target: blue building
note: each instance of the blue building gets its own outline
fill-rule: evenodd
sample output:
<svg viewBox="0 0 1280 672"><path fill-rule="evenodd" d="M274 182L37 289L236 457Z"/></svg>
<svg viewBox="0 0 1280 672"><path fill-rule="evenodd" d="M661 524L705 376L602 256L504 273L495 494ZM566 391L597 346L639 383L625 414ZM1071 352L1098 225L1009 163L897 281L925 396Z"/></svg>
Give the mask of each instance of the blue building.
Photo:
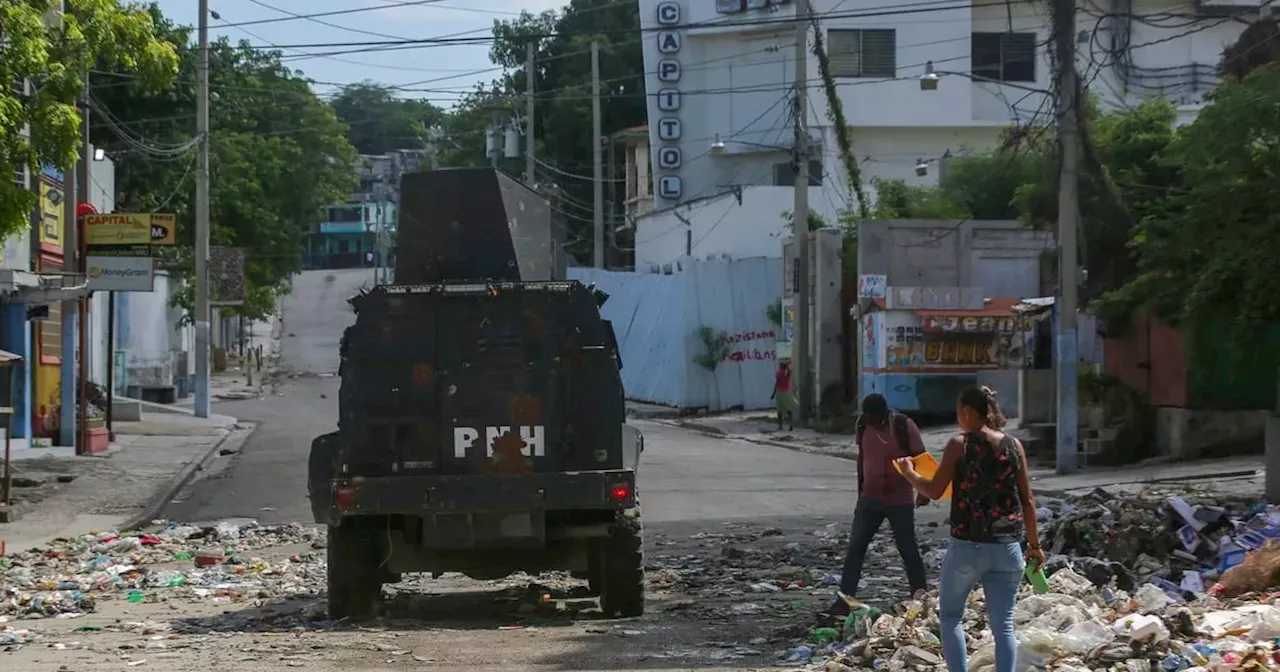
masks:
<svg viewBox="0 0 1280 672"><path fill-rule="evenodd" d="M386 265L388 252L392 247L395 229L396 208L394 203L389 201L355 202L325 206L325 219L312 227L305 240L304 263L307 268L349 268L374 265L370 258L378 265Z"/></svg>

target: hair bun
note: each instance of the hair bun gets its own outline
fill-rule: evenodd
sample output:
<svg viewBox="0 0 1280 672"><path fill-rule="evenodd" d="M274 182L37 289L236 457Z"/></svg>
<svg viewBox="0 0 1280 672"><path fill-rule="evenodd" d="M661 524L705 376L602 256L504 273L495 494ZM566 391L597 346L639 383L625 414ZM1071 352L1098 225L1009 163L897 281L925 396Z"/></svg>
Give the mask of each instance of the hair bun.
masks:
<svg viewBox="0 0 1280 672"><path fill-rule="evenodd" d="M981 390L985 396L989 399L994 399L998 393L993 389L987 386L981 386Z"/></svg>

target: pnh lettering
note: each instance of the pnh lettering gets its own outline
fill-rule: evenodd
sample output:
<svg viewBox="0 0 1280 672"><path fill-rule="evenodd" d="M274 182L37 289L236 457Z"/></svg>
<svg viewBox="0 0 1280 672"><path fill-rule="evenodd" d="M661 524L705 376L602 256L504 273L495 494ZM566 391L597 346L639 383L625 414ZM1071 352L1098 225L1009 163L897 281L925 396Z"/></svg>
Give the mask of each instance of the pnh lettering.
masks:
<svg viewBox="0 0 1280 672"><path fill-rule="evenodd" d="M525 446L520 450L523 456L545 457L545 430L543 425L515 427ZM454 427L454 458L465 458L469 449L480 435L480 428L466 427ZM483 428L485 436L486 457L491 457L494 451L493 447L495 440L514 430L510 426L489 426Z"/></svg>

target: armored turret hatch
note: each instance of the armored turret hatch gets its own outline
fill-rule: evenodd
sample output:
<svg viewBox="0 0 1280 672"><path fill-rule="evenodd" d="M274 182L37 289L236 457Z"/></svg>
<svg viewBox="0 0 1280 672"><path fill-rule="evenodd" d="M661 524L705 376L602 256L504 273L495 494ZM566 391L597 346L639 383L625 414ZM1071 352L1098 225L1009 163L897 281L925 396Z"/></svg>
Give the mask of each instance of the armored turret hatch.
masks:
<svg viewBox="0 0 1280 672"><path fill-rule="evenodd" d="M543 281L564 279L565 256L551 220L551 209L547 200L532 189L500 171L491 168L430 170L402 176L396 250L395 278L398 284L423 284L450 281Z"/></svg>

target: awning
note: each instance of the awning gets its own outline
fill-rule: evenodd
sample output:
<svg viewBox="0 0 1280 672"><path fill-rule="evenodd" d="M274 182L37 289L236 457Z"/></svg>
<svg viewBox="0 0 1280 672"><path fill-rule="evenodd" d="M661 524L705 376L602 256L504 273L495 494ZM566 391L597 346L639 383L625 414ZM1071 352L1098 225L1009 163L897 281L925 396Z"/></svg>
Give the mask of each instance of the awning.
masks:
<svg viewBox="0 0 1280 672"><path fill-rule="evenodd" d="M0 292L6 300L30 304L46 304L78 299L87 296L89 292L84 274L74 273L37 273L26 271L7 269L0 269Z"/></svg>

